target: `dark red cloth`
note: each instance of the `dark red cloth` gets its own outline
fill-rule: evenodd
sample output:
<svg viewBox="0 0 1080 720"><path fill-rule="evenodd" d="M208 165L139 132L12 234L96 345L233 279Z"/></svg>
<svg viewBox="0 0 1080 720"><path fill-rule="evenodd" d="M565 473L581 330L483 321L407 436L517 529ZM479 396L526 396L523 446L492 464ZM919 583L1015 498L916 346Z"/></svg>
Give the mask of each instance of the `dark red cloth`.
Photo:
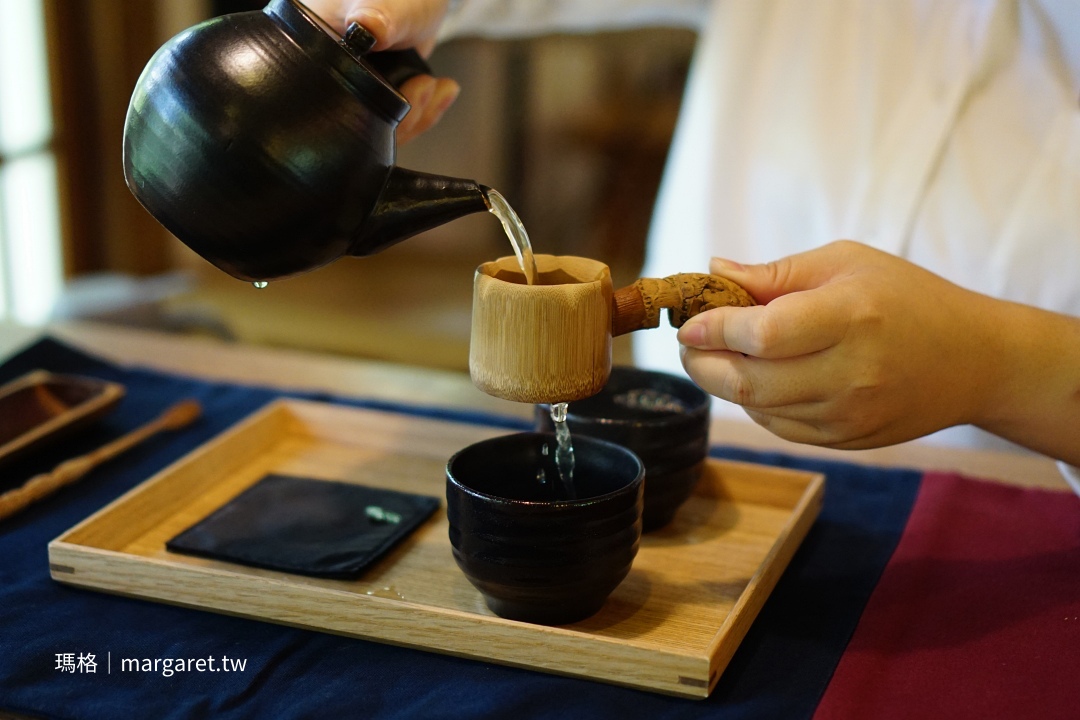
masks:
<svg viewBox="0 0 1080 720"><path fill-rule="evenodd" d="M890 718L1067 719L1080 718L1080 498L1068 493L1018 488L946 474L926 474L904 533L873 594L814 716L815 720L850 718L885 720Z"/></svg>

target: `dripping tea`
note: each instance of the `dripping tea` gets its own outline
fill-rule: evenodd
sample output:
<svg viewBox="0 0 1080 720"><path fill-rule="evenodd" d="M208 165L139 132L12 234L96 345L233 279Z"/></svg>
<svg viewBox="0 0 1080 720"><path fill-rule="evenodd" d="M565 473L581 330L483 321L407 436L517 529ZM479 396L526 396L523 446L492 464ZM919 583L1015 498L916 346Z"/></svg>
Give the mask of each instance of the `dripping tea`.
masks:
<svg viewBox="0 0 1080 720"><path fill-rule="evenodd" d="M602 438L626 447L639 456L646 469L643 522L645 532L658 529L670 523L678 509L691 493L701 474L707 456L710 396L688 380L669 374L627 367L615 367L603 389L594 396L572 402L566 421L578 442L586 436ZM535 412L535 426L541 430L551 430L550 411L544 406L538 406Z"/></svg>

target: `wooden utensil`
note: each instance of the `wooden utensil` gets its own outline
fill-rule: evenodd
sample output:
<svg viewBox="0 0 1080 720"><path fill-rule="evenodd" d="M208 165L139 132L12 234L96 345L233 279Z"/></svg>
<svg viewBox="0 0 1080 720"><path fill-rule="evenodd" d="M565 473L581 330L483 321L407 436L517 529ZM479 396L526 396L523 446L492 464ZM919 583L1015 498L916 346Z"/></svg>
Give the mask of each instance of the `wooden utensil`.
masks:
<svg viewBox="0 0 1080 720"><path fill-rule="evenodd" d="M0 495L0 520L13 515L27 506L47 496L60 488L77 480L96 467L162 431L180 429L201 416L201 406L197 401L189 399L176 403L155 419L92 452L65 461L49 472L37 475L19 487Z"/></svg>
<svg viewBox="0 0 1080 720"><path fill-rule="evenodd" d="M658 327L661 311L668 308L671 325L679 327L691 316L718 306L747 306L757 304L747 292L726 278L704 274L679 274L659 279L643 278L624 288L613 290L608 267L599 261L571 256L535 255L539 281L528 286L515 257L511 256L481 265L475 273L469 363L473 384L490 395L517 402L538 403L568 402L592 396L602 389L611 371L611 337L641 329Z"/></svg>
<svg viewBox="0 0 1080 720"><path fill-rule="evenodd" d="M6 464L18 457L49 444L58 442L64 437L101 417L113 409L125 395L125 389L121 384L90 377L54 373L39 369L28 373L0 387L0 465Z"/></svg>

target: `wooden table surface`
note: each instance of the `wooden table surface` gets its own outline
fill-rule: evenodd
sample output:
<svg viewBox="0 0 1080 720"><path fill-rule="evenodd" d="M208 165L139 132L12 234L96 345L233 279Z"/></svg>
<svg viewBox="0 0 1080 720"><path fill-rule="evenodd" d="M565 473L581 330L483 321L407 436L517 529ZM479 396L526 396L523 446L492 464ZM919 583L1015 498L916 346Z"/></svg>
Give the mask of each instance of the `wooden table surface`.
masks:
<svg viewBox="0 0 1080 720"><path fill-rule="evenodd" d="M0 361L46 334L117 364L142 366L202 378L309 391L325 391L344 396L375 398L398 402L475 409L526 418L531 417L533 407L492 398L475 389L465 374L277 348L223 342L212 339L165 334L135 329L87 323L56 323L44 328L30 328L0 322ZM774 436L749 421L718 419L713 422L712 441L757 450L767 450L867 464L960 472L972 476L1026 486L1069 490L1055 463L1047 458L1027 453L952 448L919 442L866 451L837 451L790 443Z"/></svg>

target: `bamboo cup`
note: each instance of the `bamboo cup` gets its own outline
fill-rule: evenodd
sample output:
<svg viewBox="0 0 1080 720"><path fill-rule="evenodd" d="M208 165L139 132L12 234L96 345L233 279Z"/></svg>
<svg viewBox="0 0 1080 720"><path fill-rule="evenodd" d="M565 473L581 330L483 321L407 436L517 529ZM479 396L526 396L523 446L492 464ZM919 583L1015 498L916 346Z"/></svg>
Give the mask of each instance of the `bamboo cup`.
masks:
<svg viewBox="0 0 1080 720"><path fill-rule="evenodd" d="M487 394L516 402L537 403L569 402L592 396L603 388L611 371L611 337L640 329L658 327L661 312L667 308L672 326L679 327L692 315L723 305L748 306L756 303L741 287L723 278L704 274L680 274L660 279L643 278L624 288L613 290L608 266L598 261L574 256L536 255L537 283L529 286L515 257L509 256L481 265L475 272L469 362L473 383Z"/></svg>
<svg viewBox="0 0 1080 720"><path fill-rule="evenodd" d="M515 257L506 257L481 265L475 273L470 346L470 374L475 385L490 395L518 402L565 402L594 394L607 381L611 363L611 316L613 289L608 266L597 261L579 257L536 255L537 285L528 285Z"/></svg>

